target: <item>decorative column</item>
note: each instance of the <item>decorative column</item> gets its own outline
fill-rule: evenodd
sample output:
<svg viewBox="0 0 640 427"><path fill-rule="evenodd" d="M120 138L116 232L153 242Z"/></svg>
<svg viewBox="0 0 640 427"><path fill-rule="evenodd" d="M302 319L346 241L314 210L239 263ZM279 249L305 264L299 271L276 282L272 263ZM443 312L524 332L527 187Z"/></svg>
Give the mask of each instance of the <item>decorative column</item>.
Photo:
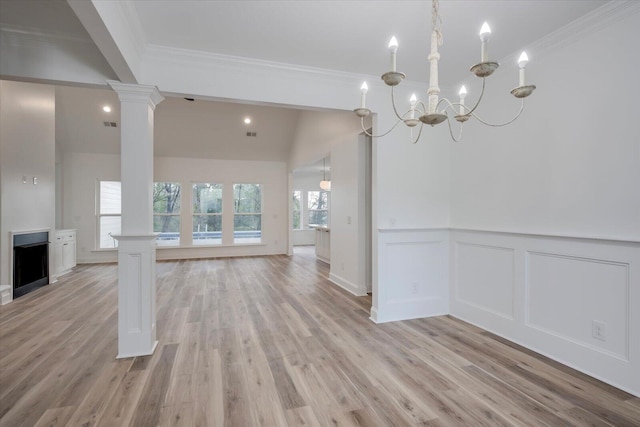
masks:
<svg viewBox="0 0 640 427"><path fill-rule="evenodd" d="M154 108L164 99L155 86L147 86L108 81L108 83L118 94L121 104L121 235L113 236L118 242L118 359L152 354L157 344L156 335L156 236L153 232L153 136Z"/></svg>

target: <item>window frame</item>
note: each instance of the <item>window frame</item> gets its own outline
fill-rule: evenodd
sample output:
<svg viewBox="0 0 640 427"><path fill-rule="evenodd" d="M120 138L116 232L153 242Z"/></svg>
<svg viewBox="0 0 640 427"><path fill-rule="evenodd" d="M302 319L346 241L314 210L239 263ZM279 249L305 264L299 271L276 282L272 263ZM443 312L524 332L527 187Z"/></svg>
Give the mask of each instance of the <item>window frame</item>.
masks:
<svg viewBox="0 0 640 427"><path fill-rule="evenodd" d="M179 204L178 203L179 208L177 212L155 212L155 201L153 201L153 217L152 219L154 227L153 233L158 233L159 236L163 233L155 231L155 217L177 217L178 221L178 235L177 239L165 240L157 238L156 241L158 247L180 247L182 240L182 235L181 231L182 223L182 219L181 215L183 200L182 182L178 181L153 181L154 193L156 184L172 184L177 186L179 194L178 198Z"/></svg>
<svg viewBox="0 0 640 427"><path fill-rule="evenodd" d="M264 207L263 201L264 199L264 186L262 183L250 182L234 182L232 185L233 216L232 231L233 243L234 245L251 244L263 244L263 226L262 222ZM237 212L236 197L236 185L254 185L259 187L260 191L260 212ZM259 241L251 241L245 242L236 240L236 216L260 216L260 234Z"/></svg>
<svg viewBox="0 0 640 427"><path fill-rule="evenodd" d="M223 182L191 182L191 221L192 219L191 230L192 246L198 247L209 246L219 246L223 244L224 224L224 213L225 205L224 200L225 186ZM195 186L200 184L216 185L220 185L221 197L221 208L219 213L199 213L195 212L195 201L193 196L194 194ZM195 239L194 234L197 232L193 229L195 224L194 218L199 216L216 216L220 217L220 237L219 242L214 242L206 241L212 239L205 239L205 243L200 244L195 242L201 239Z"/></svg>
<svg viewBox="0 0 640 427"><path fill-rule="evenodd" d="M292 206L293 204L292 213L293 217L292 218L292 230L304 230L304 207L303 209L304 202L304 198L305 190L292 190ZM295 222L295 213L298 212L299 223L299 227L297 228L294 226ZM297 210L295 207L295 193L299 194L298 200L299 202L299 207Z"/></svg>
<svg viewBox="0 0 640 427"><path fill-rule="evenodd" d="M323 190L307 190L306 205L306 217L308 228L329 227L330 221L330 192ZM309 206L309 201L312 199L309 197L310 193L315 193L318 192L318 199L320 199L322 193L326 194L326 208L322 209L311 209ZM326 212L326 224L312 224L310 220L313 212Z"/></svg>
<svg viewBox="0 0 640 427"><path fill-rule="evenodd" d="M101 237L102 223L101 219L104 217L122 218L122 208L121 201L122 203L121 181L111 180L107 179L103 180L98 179L96 182L96 219L95 238L94 247L96 251L109 250L114 250L118 248L118 241L112 237L113 243L113 247L101 247L102 240ZM120 213L101 213L102 207L102 182L109 183L120 183Z"/></svg>

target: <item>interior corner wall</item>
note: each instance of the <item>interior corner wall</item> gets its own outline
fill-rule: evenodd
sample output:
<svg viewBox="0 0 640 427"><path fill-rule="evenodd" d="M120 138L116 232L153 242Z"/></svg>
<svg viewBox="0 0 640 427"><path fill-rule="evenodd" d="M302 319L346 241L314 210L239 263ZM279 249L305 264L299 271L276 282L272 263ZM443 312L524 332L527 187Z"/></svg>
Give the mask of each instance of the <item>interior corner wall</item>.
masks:
<svg viewBox="0 0 640 427"><path fill-rule="evenodd" d="M12 285L10 260L13 247L9 237L10 231L51 230L55 228L55 96L53 86L9 81L0 81L0 210L0 285ZM34 185L34 176L38 181ZM23 176L26 181L23 185Z"/></svg>
<svg viewBox="0 0 640 427"><path fill-rule="evenodd" d="M527 73L528 82L538 85L519 120L507 127L494 129L468 122L464 143L452 145L451 170L451 314L634 394L640 395L640 170L640 129L634 117L640 92L636 83L640 59L634 54L640 34L640 8L629 12L585 32L565 43L543 51L531 50ZM509 65L487 81L490 94L478 112L486 120L498 121L513 115L519 104L505 95L517 81L517 68ZM599 337L593 330L599 324L604 332Z"/></svg>

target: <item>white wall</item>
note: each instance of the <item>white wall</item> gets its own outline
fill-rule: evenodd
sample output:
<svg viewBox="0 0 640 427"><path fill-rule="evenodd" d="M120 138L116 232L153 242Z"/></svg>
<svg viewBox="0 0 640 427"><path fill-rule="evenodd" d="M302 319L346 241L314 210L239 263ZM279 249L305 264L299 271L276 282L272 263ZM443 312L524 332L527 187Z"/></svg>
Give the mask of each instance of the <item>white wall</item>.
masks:
<svg viewBox="0 0 640 427"><path fill-rule="evenodd" d="M366 251L362 244L365 230L360 226L365 220L365 205L364 201L365 181L365 140L356 136L333 147L331 151L331 179L332 183L331 198L331 257L330 280L352 293L356 295L365 295L367 291L366 277L361 267L365 260Z"/></svg>
<svg viewBox="0 0 640 427"><path fill-rule="evenodd" d="M55 225L55 109L54 90L53 86L7 81L0 81L0 196L1 200L0 249L0 285L12 285L10 258L14 247L9 237L9 232L48 229L53 229ZM33 184L33 177L37 177L37 185ZM22 184L25 175L27 183Z"/></svg>
<svg viewBox="0 0 640 427"><path fill-rule="evenodd" d="M161 181L181 182L183 187L181 218L182 243L188 244L187 237L191 230L192 219L190 210L191 184L195 182L214 182L224 184L227 195L231 195L233 183L258 183L263 185L262 245L245 246L203 247L158 248L157 259L164 259L273 254L286 253L288 235L287 188L287 175L285 162L246 162L223 160L178 158L155 158L154 167L154 180ZM100 180L120 180L120 157L116 155L66 153L64 161L64 199L65 209L64 227L77 229L77 246L78 262L115 262L117 255L115 251L96 250L95 245L96 226L95 205L96 182ZM232 210L227 209L223 218L223 227L232 225L233 220ZM225 196L225 204L230 200Z"/></svg>
<svg viewBox="0 0 640 427"><path fill-rule="evenodd" d="M542 49L543 42L531 48L527 79L539 87L528 100L524 114L514 125L497 130L472 125L467 129L465 143L452 145L451 176L451 314L487 329L630 392L640 396L640 188L640 131L634 118L640 93L636 73L640 61L635 53L640 35L640 7L634 4L596 20L596 25L581 25L564 32L569 41ZM490 78L490 89L503 90L502 96L490 96L480 114L491 120L510 117L518 105L504 94L516 83L517 69L507 66L503 73ZM605 341L592 337L593 321L605 324ZM593 64L608 64L604 68Z"/></svg>
<svg viewBox="0 0 640 427"><path fill-rule="evenodd" d="M460 228L634 240L640 240L640 128L634 118L640 93L636 71L640 65L639 56L628 53L635 50L640 31L640 14L636 13L621 21L611 22L605 28L582 28L578 38L550 50L532 49L527 69L528 81L539 87L527 100L522 117L512 125L496 130L479 125L469 126L463 143L452 145L451 219L453 227ZM508 118L514 114L520 104L507 93L517 83L517 69L507 63L501 73L487 81L491 94L495 93L478 112L489 119ZM607 65L604 69L592 66L594 61Z"/></svg>

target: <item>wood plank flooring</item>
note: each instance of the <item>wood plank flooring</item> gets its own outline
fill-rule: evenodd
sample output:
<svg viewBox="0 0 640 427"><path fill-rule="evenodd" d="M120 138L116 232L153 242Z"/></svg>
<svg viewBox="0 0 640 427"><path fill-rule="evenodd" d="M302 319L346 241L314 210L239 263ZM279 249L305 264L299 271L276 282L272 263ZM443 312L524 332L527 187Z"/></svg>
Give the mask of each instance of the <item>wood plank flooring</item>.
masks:
<svg viewBox="0 0 640 427"><path fill-rule="evenodd" d="M157 265L158 348L153 356L117 360L117 269L115 265L83 265L57 282L0 308L0 427L45 426L414 426L640 426L640 399L623 392L454 318L442 317L375 325L368 319L371 297L353 297L327 281L328 266L315 260L312 253L304 249L292 257L276 256L161 262Z"/></svg>

